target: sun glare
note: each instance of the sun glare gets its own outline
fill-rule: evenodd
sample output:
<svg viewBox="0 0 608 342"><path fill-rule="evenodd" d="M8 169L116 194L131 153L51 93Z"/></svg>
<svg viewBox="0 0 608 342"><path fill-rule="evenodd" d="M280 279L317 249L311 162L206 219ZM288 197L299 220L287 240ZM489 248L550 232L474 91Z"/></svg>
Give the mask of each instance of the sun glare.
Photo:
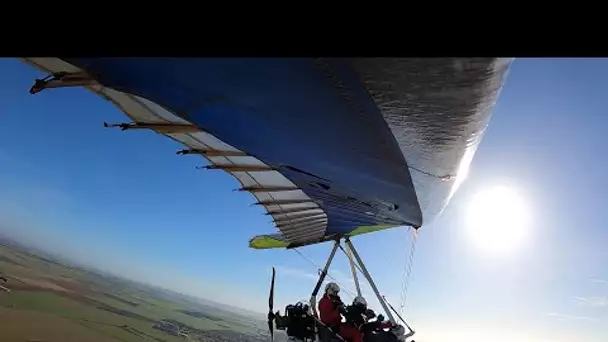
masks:
<svg viewBox="0 0 608 342"><path fill-rule="evenodd" d="M481 249L488 253L499 254L512 253L525 242L529 228L529 215L528 208L524 200L513 187L497 186L480 191L474 196L469 204L466 223L470 240Z"/></svg>

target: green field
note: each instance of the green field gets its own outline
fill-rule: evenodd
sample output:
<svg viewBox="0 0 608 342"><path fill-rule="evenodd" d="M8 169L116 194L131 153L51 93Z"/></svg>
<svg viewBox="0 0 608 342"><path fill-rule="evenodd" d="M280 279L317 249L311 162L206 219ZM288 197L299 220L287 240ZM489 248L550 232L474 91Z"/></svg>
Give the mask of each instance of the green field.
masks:
<svg viewBox="0 0 608 342"><path fill-rule="evenodd" d="M45 257L40 257L13 246L0 245L0 271L9 281L4 284L12 293L0 292L0 341L58 342L77 341L105 342L116 341L128 342L143 341L172 342L182 341L267 341L264 321L214 305L208 305L186 296L69 266ZM186 336L174 336L171 332L153 328L161 322L167 322Z"/></svg>

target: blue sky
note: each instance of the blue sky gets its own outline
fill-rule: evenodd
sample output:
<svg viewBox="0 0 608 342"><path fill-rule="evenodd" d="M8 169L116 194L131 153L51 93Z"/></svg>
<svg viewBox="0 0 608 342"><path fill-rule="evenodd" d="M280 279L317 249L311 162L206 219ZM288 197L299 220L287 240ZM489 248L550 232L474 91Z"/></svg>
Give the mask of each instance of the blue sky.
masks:
<svg viewBox="0 0 608 342"><path fill-rule="evenodd" d="M417 329L419 341L563 341L579 340L599 342L608 335L608 260L605 198L608 191L608 165L604 157L608 139L605 129L608 123L608 59L519 59L514 62L483 142L475 158L469 176L439 220L420 231L405 315ZM57 89L32 96L27 92L34 79L42 75L16 59L1 59L0 89L0 230L97 267L139 280L258 311L265 311L271 265L278 266L277 294L279 305L308 297L314 283L315 268L293 251L256 251L246 248L249 237L273 230L269 220L248 194L231 191L239 186L231 177L219 171L201 171L194 168L202 159L174 155L181 146L153 132L123 132L102 128L103 121L122 122L126 117L109 103L82 89ZM466 232L465 210L474 193L500 183L517 189L528 204L531 215L526 245L507 257L495 258L477 249ZM399 289L409 243L407 230L398 229L354 239L380 289L399 305ZM339 255L332 274L348 287L348 265L344 257ZM322 264L331 245L317 245L303 251L318 264Z"/></svg>

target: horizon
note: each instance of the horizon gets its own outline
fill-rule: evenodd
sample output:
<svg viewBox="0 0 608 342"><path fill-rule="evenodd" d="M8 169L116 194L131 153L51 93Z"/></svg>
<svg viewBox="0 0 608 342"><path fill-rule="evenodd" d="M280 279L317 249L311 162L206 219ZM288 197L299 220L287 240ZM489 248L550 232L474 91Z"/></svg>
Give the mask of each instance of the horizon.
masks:
<svg viewBox="0 0 608 342"><path fill-rule="evenodd" d="M111 270L107 270L101 269L93 265L82 263L69 257L64 256L43 245L32 245L31 241L26 240L22 241L17 237L13 237L4 235L8 233L0 231L0 246L5 246L13 249L17 249L21 252L31 253L39 258L51 258L53 262L58 262L62 264L67 264L71 267L75 267L87 272L91 272L101 276L118 278L119 280L132 282L136 284L146 286L155 289L169 292L186 297L217 305L221 305L231 309L239 310L242 312L265 316L268 310L255 311L242 307L216 301L211 298L206 298L199 295L194 295L180 292L173 289L127 276L127 275L117 273ZM17 243L19 246L7 245L2 242L6 239L10 239L10 244ZM22 250L23 247L29 250Z"/></svg>
<svg viewBox="0 0 608 342"><path fill-rule="evenodd" d="M608 240L603 200L608 184L603 179L608 166L601 156L608 137L604 132L608 99L602 91L608 87L608 59L515 59L467 178L438 219L420 229L404 317L417 332L414 340L442 342L448 339L467 342L504 341L567 341L575 338L598 342L608 335L608 254L602 242ZM289 303L309 297L317 277L308 257L318 266L323 265L332 244L327 243L304 247L302 256L287 250L255 251L246 246L250 236L274 231L269 219L250 195L234 191L239 183L222 172L196 170L202 159L174 156L182 146L153 132L102 129L102 122L127 122L126 116L108 102L83 89L54 89L32 96L27 91L34 79L46 76L16 59L1 59L0 69L4 70L0 107L4 121L0 133L0 232L38 248L50 249L61 257L125 279L257 313L266 313L271 267L276 266L275 311ZM397 307L411 236L405 228L396 228L352 239L381 292ZM352 287L349 263L339 252L329 272L346 287ZM381 310L365 281L359 277L366 297L374 310ZM346 289L343 300L351 300Z"/></svg>
<svg viewBox="0 0 608 342"><path fill-rule="evenodd" d="M196 295L191 295L186 293L182 293L173 289L131 278L127 276L110 271L103 270L91 265L83 264L68 257L64 257L50 249L43 247L29 245L29 241L20 241L11 237L0 231L0 246L5 246L12 249L16 249L20 252L30 253L39 258L51 258L53 262L57 262L61 264L67 264L71 267L75 267L83 271L90 272L103 277L111 277L116 278L121 281L127 281L142 286L148 287L157 291L164 291L179 295L192 300L200 300L197 304L220 305L226 308L230 311L238 310L242 314L251 314L264 318L268 311L254 311L242 307L216 301L211 298L206 298ZM6 238L11 240L8 245L3 243ZM10 245L15 243L19 246ZM23 247L29 250L22 250Z"/></svg>

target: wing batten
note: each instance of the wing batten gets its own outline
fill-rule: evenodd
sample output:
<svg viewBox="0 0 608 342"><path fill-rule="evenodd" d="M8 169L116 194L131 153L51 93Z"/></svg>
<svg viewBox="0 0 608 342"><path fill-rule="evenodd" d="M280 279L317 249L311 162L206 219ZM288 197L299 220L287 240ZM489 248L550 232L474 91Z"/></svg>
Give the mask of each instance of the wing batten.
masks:
<svg viewBox="0 0 608 342"><path fill-rule="evenodd" d="M267 213L279 220L284 212L283 207L287 207L288 214L290 204L305 204L310 209L315 209L320 217L324 217L326 221L319 221L310 228L315 230L308 233L310 238L321 238L325 233L327 222L327 216L309 197L290 181L272 167L223 141L188 121L172 113L158 104L135 95L125 93L103 86L90 78L86 78L86 82L72 82L63 86L85 86L102 97L114 104L134 122L127 124L116 125L124 130L133 129L148 129L164 135L186 146L186 148L177 152L178 155L199 155L206 159L210 164L204 168L225 171L233 176L241 185L240 191L247 191L258 199L257 205L265 207ZM74 66L55 58L24 58L27 62L46 72L52 73L61 72L77 73L81 79L88 74ZM295 236L299 233L298 226L283 225L276 228L283 233L267 239L266 244L274 245L287 246L290 242L289 236ZM290 190L293 195L291 199L284 194L275 199L272 193ZM51 87L58 87L53 83ZM295 231L290 234L291 229Z"/></svg>

